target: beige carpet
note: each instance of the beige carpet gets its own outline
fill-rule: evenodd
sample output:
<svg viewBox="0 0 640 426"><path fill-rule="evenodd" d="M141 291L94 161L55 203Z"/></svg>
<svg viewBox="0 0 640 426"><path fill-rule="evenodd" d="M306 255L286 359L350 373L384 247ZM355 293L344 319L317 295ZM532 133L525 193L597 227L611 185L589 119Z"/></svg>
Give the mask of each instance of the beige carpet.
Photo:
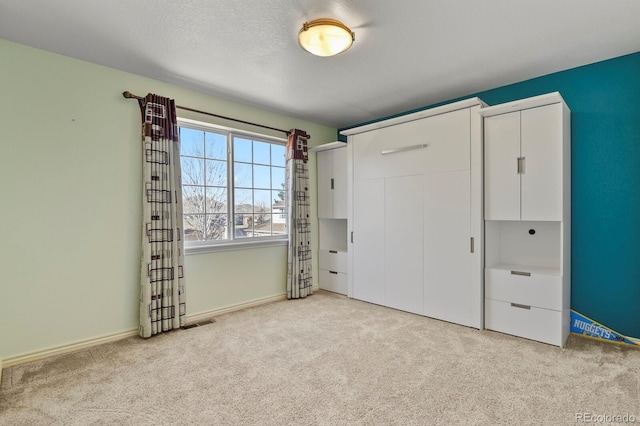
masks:
<svg viewBox="0 0 640 426"><path fill-rule="evenodd" d="M0 395L0 425L391 425L524 424L547 425L576 424L576 415L632 415L640 423L640 350L572 336L564 349L492 332L471 329L349 299L321 291L303 300L279 302L217 317L214 324L173 332L146 340L135 338L4 370Z"/></svg>

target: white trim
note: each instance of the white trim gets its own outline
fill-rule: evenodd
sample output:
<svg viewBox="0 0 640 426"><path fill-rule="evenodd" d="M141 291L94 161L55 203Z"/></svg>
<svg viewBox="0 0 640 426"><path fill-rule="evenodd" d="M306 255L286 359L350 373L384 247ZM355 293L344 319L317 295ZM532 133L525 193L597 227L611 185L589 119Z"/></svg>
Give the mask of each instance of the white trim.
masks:
<svg viewBox="0 0 640 426"><path fill-rule="evenodd" d="M334 141L336 142L332 142L319 145L309 148L309 151L316 152L346 147L347 143L346 142L338 141Z"/></svg>
<svg viewBox="0 0 640 426"><path fill-rule="evenodd" d="M102 336L51 348L15 356L4 360L0 360L0 378L2 371L2 367L7 368L44 359L50 357L80 350L124 339L130 337L138 335L138 329L134 329L126 331ZM192 315L187 316L186 321L189 323L197 322L203 319L269 303L282 300L286 300L286 293L275 295L233 305L231 305Z"/></svg>
<svg viewBox="0 0 640 426"><path fill-rule="evenodd" d="M484 117L486 117L524 110L557 103L565 103L559 92L553 92L551 93L545 94L524 99L514 101L486 107L480 109L479 114Z"/></svg>
<svg viewBox="0 0 640 426"><path fill-rule="evenodd" d="M184 249L185 251L185 255L193 255L214 252L253 249L278 246L288 246L288 238L286 235L284 239L272 239L255 241L255 238L249 237L237 240L233 240L223 243L205 245L193 245L187 246L186 243Z"/></svg>
<svg viewBox="0 0 640 426"><path fill-rule="evenodd" d="M5 368L11 367L22 364L36 361L50 357L76 351L87 348L124 339L138 334L138 329L127 331L111 334L91 339L76 342L69 344L25 354L5 359L3 363Z"/></svg>
<svg viewBox="0 0 640 426"><path fill-rule="evenodd" d="M188 127L208 131L215 130L227 133L232 133L238 135L265 139L265 141L271 141L285 145L289 139L285 138L267 135L260 133L248 131L230 127L215 124L207 122L178 117L178 125L179 127L182 123Z"/></svg>
<svg viewBox="0 0 640 426"><path fill-rule="evenodd" d="M206 311L191 315L187 317L187 323L196 323L200 321L224 314L270 303L287 299L286 293L261 298L250 301L218 308L208 311Z"/></svg>
<svg viewBox="0 0 640 426"><path fill-rule="evenodd" d="M340 134L345 135L353 135L390 126L442 114L454 111L468 108L479 105L482 107L487 105L482 100L476 97L460 101L459 101L417 112L396 117L353 128L341 131Z"/></svg>

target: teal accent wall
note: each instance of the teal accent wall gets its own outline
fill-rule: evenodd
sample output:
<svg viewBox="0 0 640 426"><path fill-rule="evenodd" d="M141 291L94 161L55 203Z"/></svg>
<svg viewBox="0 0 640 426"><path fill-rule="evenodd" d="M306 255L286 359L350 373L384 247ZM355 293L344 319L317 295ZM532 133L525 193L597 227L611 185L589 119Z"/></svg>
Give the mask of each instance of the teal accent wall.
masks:
<svg viewBox="0 0 640 426"><path fill-rule="evenodd" d="M477 96L489 105L493 105L556 91L560 92L571 110L572 128L572 289L571 308L626 336L640 337L640 52L473 94L419 109L420 110L470 97Z"/></svg>

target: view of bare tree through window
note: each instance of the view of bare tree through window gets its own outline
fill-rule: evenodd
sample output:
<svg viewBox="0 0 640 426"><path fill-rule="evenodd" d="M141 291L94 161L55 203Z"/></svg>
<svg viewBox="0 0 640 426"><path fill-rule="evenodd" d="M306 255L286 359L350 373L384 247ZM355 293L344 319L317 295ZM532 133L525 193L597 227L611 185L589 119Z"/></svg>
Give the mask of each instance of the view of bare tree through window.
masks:
<svg viewBox="0 0 640 426"><path fill-rule="evenodd" d="M184 236L186 241L232 240L238 238L262 237L286 234L286 208L284 200L285 170L285 145L235 136L222 132L209 131L180 126L182 179L183 187L183 215ZM233 161L233 182L228 182L229 170L229 161ZM232 160L228 159L228 147L232 147ZM233 204L228 203L233 195ZM233 192L229 193L231 187Z"/></svg>
<svg viewBox="0 0 640 426"><path fill-rule="evenodd" d="M227 238L227 174L226 135L207 132L182 127L180 131L181 143L181 157L183 192L184 233L186 241L217 240Z"/></svg>

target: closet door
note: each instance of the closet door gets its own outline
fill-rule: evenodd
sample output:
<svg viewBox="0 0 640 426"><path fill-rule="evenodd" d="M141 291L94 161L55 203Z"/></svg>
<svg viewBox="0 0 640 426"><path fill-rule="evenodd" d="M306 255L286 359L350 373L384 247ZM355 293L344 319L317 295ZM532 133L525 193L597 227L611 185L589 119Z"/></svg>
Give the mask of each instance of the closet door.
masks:
<svg viewBox="0 0 640 426"><path fill-rule="evenodd" d="M518 174L518 157L520 157L520 111L488 117L484 119L485 147L484 155L485 185L485 220L520 220L520 174Z"/></svg>
<svg viewBox="0 0 640 426"><path fill-rule="evenodd" d="M521 111L522 135L522 147L521 154L524 159L524 169L521 175L521 220L544 221L562 221L563 184L562 177L563 164L562 151L563 146L562 139L562 104L558 103Z"/></svg>
<svg viewBox="0 0 640 426"><path fill-rule="evenodd" d="M333 192L333 217L347 219L347 161L347 148L339 148L332 150L333 156L332 162L333 166L334 189Z"/></svg>
<svg viewBox="0 0 640 426"><path fill-rule="evenodd" d="M353 247L353 271L349 271L353 276L353 297L364 301L384 305L385 250L384 243L385 215L385 195L384 178L354 181L353 211L354 221L353 230L354 234Z"/></svg>
<svg viewBox="0 0 640 426"><path fill-rule="evenodd" d="M422 175L385 178L385 198L384 202L385 216L384 231L385 295L385 305L398 309L419 314L423 313L423 294L424 290L423 281L423 232L424 178Z"/></svg>
<svg viewBox="0 0 640 426"><path fill-rule="evenodd" d="M317 167L318 207L318 218L334 218L333 211L334 208L333 203L333 190L331 186L331 181L333 177L333 152L331 150L317 152Z"/></svg>
<svg viewBox="0 0 640 426"><path fill-rule="evenodd" d="M424 314L431 317L460 324L477 327L477 320L471 317L473 311L471 303L476 303L475 294L470 287L471 280L470 225L470 170L465 170L425 175L424 226Z"/></svg>

